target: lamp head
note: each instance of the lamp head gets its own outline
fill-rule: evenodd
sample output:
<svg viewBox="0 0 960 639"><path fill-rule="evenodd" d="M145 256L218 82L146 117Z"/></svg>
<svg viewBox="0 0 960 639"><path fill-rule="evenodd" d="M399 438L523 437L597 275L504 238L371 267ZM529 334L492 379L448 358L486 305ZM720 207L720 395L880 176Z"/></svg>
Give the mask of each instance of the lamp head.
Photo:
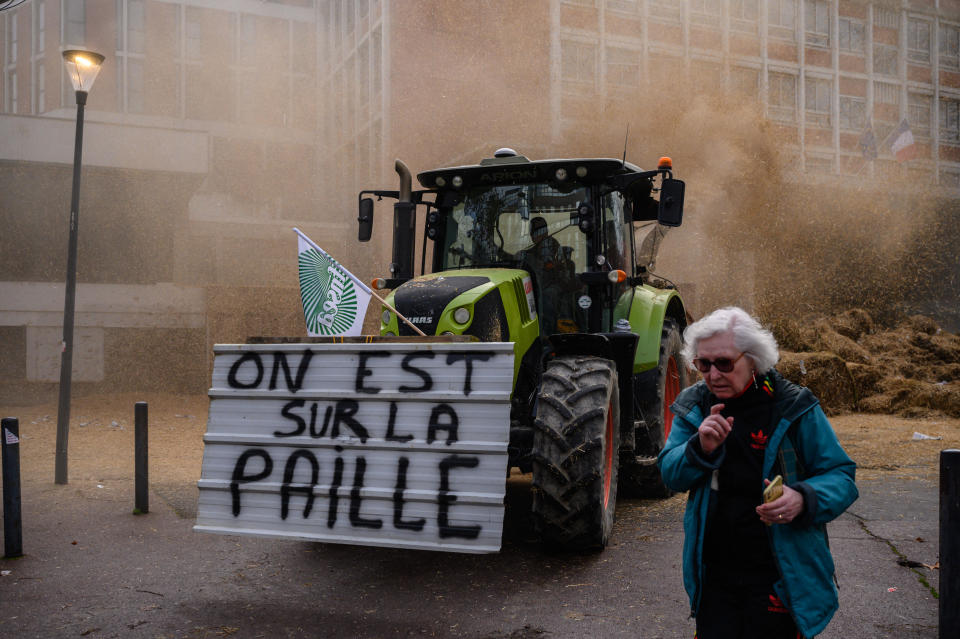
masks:
<svg viewBox="0 0 960 639"><path fill-rule="evenodd" d="M92 86L100 70L105 56L94 52L82 50L67 50L62 53L68 75L75 91L87 93Z"/></svg>

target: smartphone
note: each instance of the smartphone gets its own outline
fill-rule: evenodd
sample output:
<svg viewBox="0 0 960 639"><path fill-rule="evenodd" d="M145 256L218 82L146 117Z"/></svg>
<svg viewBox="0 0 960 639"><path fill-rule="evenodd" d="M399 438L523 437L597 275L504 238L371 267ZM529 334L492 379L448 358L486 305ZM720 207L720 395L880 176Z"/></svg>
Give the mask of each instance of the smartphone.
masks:
<svg viewBox="0 0 960 639"><path fill-rule="evenodd" d="M763 500L765 504L771 502L782 496L783 492L783 481L781 475L777 475L763 491Z"/></svg>

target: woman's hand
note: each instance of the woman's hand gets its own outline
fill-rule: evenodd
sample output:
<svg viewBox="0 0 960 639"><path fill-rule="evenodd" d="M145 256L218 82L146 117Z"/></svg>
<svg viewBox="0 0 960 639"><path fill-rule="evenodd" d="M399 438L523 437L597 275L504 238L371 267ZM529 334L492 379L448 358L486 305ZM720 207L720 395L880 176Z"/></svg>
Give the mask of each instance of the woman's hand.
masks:
<svg viewBox="0 0 960 639"><path fill-rule="evenodd" d="M701 448L705 454L710 455L721 445L731 431L734 419L731 417L723 417L720 413L723 409L725 405L721 403L713 405L710 409L710 415L703 420L698 428L699 440Z"/></svg>
<svg viewBox="0 0 960 639"><path fill-rule="evenodd" d="M802 514L804 507L803 495L798 491L783 485L783 496L769 503L762 504L755 509L762 522L769 524L784 524L789 523ZM765 486L770 484L770 480L764 479Z"/></svg>

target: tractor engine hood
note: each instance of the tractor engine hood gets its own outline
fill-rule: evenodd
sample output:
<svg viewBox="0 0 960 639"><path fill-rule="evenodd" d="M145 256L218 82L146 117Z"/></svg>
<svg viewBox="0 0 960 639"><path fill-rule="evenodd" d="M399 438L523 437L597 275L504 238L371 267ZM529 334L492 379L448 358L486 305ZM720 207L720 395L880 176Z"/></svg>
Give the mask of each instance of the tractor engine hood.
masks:
<svg viewBox="0 0 960 639"><path fill-rule="evenodd" d="M429 335L436 334L437 326L444 311L453 300L462 294L490 282L488 277L473 275L454 275L410 280L397 288L394 294L394 305L398 312L402 314L425 333ZM401 322L399 327L401 334L414 334L408 325Z"/></svg>
<svg viewBox="0 0 960 639"><path fill-rule="evenodd" d="M457 334L472 335L483 341L515 341L519 331L536 330L536 311L533 307L533 296L527 294L531 278L524 270L501 268L482 268L478 269L462 269L431 274L408 281L396 289L388 300L403 315L426 334ZM402 335L413 335L414 331L405 323L392 318L389 324L381 324L381 331Z"/></svg>

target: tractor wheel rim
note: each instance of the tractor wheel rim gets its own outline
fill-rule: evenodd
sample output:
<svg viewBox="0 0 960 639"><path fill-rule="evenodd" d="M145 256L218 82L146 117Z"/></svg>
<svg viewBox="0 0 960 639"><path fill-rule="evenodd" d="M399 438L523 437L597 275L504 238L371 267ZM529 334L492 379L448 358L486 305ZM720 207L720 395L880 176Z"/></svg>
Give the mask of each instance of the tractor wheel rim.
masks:
<svg viewBox="0 0 960 639"><path fill-rule="evenodd" d="M603 507L605 511L608 508L610 499L612 479L613 455L614 455L613 446L613 404L611 399L608 409L606 423L604 448L605 452L604 461L603 492Z"/></svg>
<svg viewBox="0 0 960 639"><path fill-rule="evenodd" d="M671 407L680 391L679 374L677 364L674 357L669 357L667 365L664 393L664 442L669 436L673 418Z"/></svg>

